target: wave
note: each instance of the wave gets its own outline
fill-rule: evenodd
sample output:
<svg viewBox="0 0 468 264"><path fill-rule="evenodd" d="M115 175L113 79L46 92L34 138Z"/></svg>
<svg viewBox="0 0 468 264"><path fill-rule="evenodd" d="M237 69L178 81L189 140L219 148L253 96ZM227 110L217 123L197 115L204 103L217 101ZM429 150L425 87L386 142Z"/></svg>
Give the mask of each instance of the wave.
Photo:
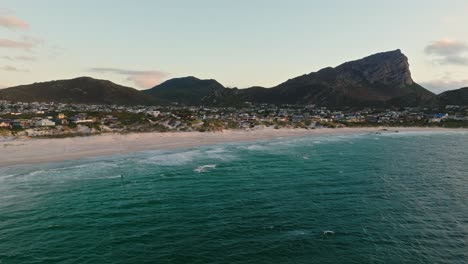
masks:
<svg viewBox="0 0 468 264"><path fill-rule="evenodd" d="M164 166L177 166L190 164L196 161L205 160L212 160L231 161L237 158L232 152L227 149L227 147L221 147L217 146L213 148L201 148L194 150L179 150L176 152L158 151L146 152L142 160L137 161L138 163L149 164Z"/></svg>
<svg viewBox="0 0 468 264"><path fill-rule="evenodd" d="M0 170L0 182L12 182L10 183L19 182L49 182L75 180L98 179L113 177L119 173L120 167L118 162L100 161L98 162L90 162L72 165L71 162L56 164L38 165L34 165L26 167L14 168L1 172Z"/></svg>
<svg viewBox="0 0 468 264"><path fill-rule="evenodd" d="M123 178L123 175L121 174L117 175L105 176L99 177L101 176L93 177L82 178L78 178L76 179L85 180L97 180L114 179L119 179Z"/></svg>
<svg viewBox="0 0 468 264"><path fill-rule="evenodd" d="M163 152L157 151L159 152L150 152L147 154L157 154L154 156L152 156L139 162L146 164L152 164L164 166L174 166L186 164L194 161L196 158L201 156L201 151L197 150L192 150L190 151L184 151L172 153Z"/></svg>
<svg viewBox="0 0 468 264"><path fill-rule="evenodd" d="M208 170L216 168L216 165L214 164L210 164L208 165L204 165L197 167L199 168L194 169L194 172L202 173L205 172L210 171Z"/></svg>
<svg viewBox="0 0 468 264"><path fill-rule="evenodd" d="M424 130L420 131L407 131L391 132L393 131L385 132L381 133L379 136L393 137L414 136L422 136L443 135L448 135L446 136L455 135L468 135L468 131L464 130L460 130L452 129L454 130L449 130L437 131L439 130L427 131Z"/></svg>
<svg viewBox="0 0 468 264"><path fill-rule="evenodd" d="M247 146L240 147L243 149L253 151L262 151L267 149L267 147L263 145L259 145L256 144Z"/></svg>

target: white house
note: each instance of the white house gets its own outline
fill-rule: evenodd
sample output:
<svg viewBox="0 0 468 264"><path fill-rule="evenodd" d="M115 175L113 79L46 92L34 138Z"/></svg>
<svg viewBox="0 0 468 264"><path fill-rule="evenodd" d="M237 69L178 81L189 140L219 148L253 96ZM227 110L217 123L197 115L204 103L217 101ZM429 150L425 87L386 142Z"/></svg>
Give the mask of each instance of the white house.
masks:
<svg viewBox="0 0 468 264"><path fill-rule="evenodd" d="M34 121L34 126L39 127L51 126L55 126L55 122L52 121L47 119L42 119Z"/></svg>
<svg viewBox="0 0 468 264"><path fill-rule="evenodd" d="M150 115L151 115L156 118L160 115L160 111L151 111L147 113Z"/></svg>

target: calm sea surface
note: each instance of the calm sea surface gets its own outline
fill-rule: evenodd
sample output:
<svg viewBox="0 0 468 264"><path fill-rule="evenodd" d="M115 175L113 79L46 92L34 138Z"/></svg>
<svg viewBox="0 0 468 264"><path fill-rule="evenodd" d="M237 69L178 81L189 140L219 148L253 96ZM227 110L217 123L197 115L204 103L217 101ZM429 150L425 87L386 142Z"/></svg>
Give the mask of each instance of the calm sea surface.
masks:
<svg viewBox="0 0 468 264"><path fill-rule="evenodd" d="M428 133L403 133L287 138L249 143L227 144L168 151L151 151L133 154L58 163L0 168L0 263L292 263L468 263L468 132L432 132Z"/></svg>

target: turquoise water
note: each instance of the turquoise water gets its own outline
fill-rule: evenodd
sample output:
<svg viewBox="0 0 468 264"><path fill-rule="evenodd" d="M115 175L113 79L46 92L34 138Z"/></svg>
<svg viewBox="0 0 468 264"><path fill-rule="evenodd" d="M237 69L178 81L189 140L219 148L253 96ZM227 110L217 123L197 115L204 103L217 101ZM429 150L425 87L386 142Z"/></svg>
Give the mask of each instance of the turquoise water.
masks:
<svg viewBox="0 0 468 264"><path fill-rule="evenodd" d="M227 144L168 151L150 151L141 153L58 163L0 168L0 263L377 263L468 263L468 132L434 133L371 134L280 139L250 143ZM326 230L334 231L335 235L323 235Z"/></svg>

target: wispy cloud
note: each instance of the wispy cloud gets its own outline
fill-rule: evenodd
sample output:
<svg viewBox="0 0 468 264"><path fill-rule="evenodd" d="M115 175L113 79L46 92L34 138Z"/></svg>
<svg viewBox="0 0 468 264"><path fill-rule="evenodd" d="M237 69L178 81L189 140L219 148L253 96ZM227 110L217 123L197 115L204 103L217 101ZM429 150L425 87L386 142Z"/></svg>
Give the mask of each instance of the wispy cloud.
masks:
<svg viewBox="0 0 468 264"><path fill-rule="evenodd" d="M32 62L33 61L37 61L37 58L33 56L2 56L1 59L11 61L28 61Z"/></svg>
<svg viewBox="0 0 468 264"><path fill-rule="evenodd" d="M18 41L19 40L14 40L2 38L0 38L0 48L13 49L22 49L27 51L31 51L34 48L38 46L41 42L39 39L28 37L23 37L23 39Z"/></svg>
<svg viewBox="0 0 468 264"><path fill-rule="evenodd" d="M23 69L15 68L17 67L7 65L7 66L0 67L0 70L10 72L20 72L25 73L30 71L28 70Z"/></svg>
<svg viewBox="0 0 468 264"><path fill-rule="evenodd" d="M459 65L468 66L468 44L463 42L451 39L443 39L434 42L425 47L425 53L434 57L433 62L437 64L448 65Z"/></svg>
<svg viewBox="0 0 468 264"><path fill-rule="evenodd" d="M11 29L27 29L30 27L29 24L22 20L14 16L0 16L0 25L1 27L5 27Z"/></svg>
<svg viewBox="0 0 468 264"><path fill-rule="evenodd" d="M170 75L166 72L158 71L143 71L133 70L114 68L92 68L88 71L98 73L109 73L127 76L126 80L133 82L137 87L142 88L150 88L160 83Z"/></svg>

